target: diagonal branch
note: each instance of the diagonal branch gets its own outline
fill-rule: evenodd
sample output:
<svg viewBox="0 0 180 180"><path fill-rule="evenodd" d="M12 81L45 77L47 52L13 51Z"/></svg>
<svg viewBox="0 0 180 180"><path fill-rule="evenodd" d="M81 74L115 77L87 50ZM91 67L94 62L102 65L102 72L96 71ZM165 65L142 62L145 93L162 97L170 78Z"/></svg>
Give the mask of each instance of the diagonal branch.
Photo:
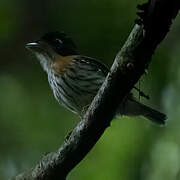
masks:
<svg viewBox="0 0 180 180"><path fill-rule="evenodd" d="M135 25L128 39L116 57L110 72L101 88L91 104L82 121L75 127L70 136L63 144L57 152L52 152L47 155L32 169L17 176L12 179L21 180L65 180L69 172L81 161L97 142L105 130L109 125L114 116L116 107L118 106L129 93L133 87L144 73L150 62L153 53L157 46L165 37L169 30L173 18L175 18L180 7L180 3L179 0L150 0L145 4L137 7L143 12L138 13L140 18L137 21L139 25Z"/></svg>

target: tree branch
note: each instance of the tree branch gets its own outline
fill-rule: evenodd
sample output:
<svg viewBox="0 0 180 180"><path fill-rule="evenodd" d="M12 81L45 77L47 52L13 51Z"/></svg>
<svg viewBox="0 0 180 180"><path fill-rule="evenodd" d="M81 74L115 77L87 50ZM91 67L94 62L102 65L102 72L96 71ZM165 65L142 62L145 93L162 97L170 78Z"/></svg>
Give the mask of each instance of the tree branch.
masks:
<svg viewBox="0 0 180 180"><path fill-rule="evenodd" d="M135 25L129 37L119 53L118 53L112 66L111 70L102 86L93 101L81 122L75 127L70 136L63 144L57 152L53 152L43 157L43 159L32 169L17 176L12 179L21 180L59 180L57 179L65 180L69 172L81 161L97 142L111 122L115 113L115 111L118 106L130 92L133 87L144 73L149 64L152 55L157 46L165 37L171 24L172 19L176 17L180 6L179 0L149 0L148 3L138 6L138 7L142 12L138 13L140 19L136 20L139 25Z"/></svg>

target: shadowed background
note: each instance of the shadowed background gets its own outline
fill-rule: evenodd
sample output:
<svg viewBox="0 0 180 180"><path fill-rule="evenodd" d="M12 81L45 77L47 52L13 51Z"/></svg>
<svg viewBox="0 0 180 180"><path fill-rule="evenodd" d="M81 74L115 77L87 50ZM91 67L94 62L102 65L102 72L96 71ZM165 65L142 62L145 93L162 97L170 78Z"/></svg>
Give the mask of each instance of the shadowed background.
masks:
<svg viewBox="0 0 180 180"><path fill-rule="evenodd" d="M123 44L134 25L135 16L137 3L144 1L132 1L123 0L119 1L111 0L98 1L94 0L55 0L51 1L45 0L8 0L0 0L0 7L0 93L0 180L8 179L10 177L33 166L40 158L48 152L54 151L60 146L66 135L78 122L78 117L62 107L58 105L54 98L47 81L47 76L40 66L36 58L24 48L26 43L37 39L46 32L53 31L64 31L72 37L83 54L99 59L110 67L116 54ZM179 128L180 122L179 118L180 112L180 37L180 16L178 16L167 38L160 46L153 57L153 61L149 69L149 73L142 78L140 84L141 89L151 96L150 101L140 99L147 104L166 113L169 118L167 127L158 127L140 117L135 118L121 117L113 121L93 150L88 155L71 173L68 179L75 180L148 180L174 180L180 178L180 133Z"/></svg>

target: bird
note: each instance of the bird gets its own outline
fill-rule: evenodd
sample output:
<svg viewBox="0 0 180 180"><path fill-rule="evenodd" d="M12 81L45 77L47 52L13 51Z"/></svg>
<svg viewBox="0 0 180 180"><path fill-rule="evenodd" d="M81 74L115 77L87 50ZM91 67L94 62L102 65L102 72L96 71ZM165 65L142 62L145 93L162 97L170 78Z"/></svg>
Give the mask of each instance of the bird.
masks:
<svg viewBox="0 0 180 180"><path fill-rule="evenodd" d="M98 60L84 55L81 55L77 47L71 38L63 32L49 32L44 35L37 40L26 44L26 48L32 52L36 56L40 63L43 69L48 75L48 81L51 88L53 92L54 96L58 103L66 108L72 112L77 114L81 117L83 116L103 83L107 75L110 71L106 66ZM132 93L129 94L122 104L121 102L118 107L114 116L124 115L127 116L143 116L148 119L155 123L160 125L164 125L167 119L166 115L152 108L145 105L140 102L134 97Z"/></svg>

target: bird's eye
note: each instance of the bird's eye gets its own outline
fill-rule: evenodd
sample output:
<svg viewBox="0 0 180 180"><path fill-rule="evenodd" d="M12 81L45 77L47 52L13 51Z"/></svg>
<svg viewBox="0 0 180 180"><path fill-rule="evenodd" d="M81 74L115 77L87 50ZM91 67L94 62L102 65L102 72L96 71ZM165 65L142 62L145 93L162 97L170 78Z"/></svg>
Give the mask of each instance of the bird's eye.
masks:
<svg viewBox="0 0 180 180"><path fill-rule="evenodd" d="M63 44L62 40L58 39L55 39L56 42L62 44Z"/></svg>

